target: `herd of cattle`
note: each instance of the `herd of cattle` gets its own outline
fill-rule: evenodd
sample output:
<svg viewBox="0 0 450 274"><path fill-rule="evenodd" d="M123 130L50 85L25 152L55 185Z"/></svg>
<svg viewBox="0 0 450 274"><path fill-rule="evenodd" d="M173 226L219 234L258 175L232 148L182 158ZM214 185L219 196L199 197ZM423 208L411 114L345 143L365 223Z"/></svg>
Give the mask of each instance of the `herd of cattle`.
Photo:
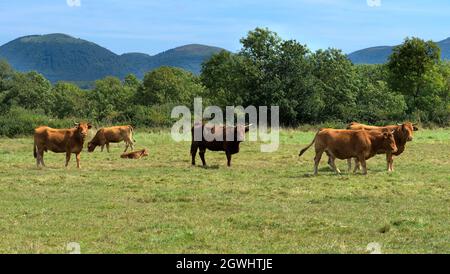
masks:
<svg viewBox="0 0 450 274"><path fill-rule="evenodd" d="M328 157L328 164L337 173L341 173L335 163L335 159L348 160L349 173L352 168L352 158L355 162L354 172L358 171L362 165L363 174L367 174L366 161L379 154L386 154L388 171L393 172L393 156L398 156L404 152L406 143L413 140L413 132L419 129L410 122L399 125L382 127L369 126L357 123L351 123L346 130L330 129L320 129L311 144L300 152L300 157L311 147L315 144L314 174L318 175L318 166L324 152ZM66 153L66 168L73 153L76 155L77 167L80 168L80 155L83 149L85 140L92 125L88 123L77 123L73 129L55 129L44 126L35 129L34 140L34 155L38 167L44 164L44 152L51 151L57 153ZM194 138L195 125L192 129L192 142L191 147L192 165L195 165L195 158L198 150L204 167L206 165L205 156L206 150L217 151L224 151L227 157L227 165L231 166L231 156L239 152L239 145L243 141L245 133L249 131L249 126L237 125L239 126L215 126L208 131L222 134L222 141L205 139L202 134L201 142ZM95 136L88 144L88 151L93 152L99 146L103 152L105 145L109 153L109 143L125 142L126 146L121 158L138 159L149 155L147 149L126 153L129 148L134 149L133 126L117 126L99 129ZM205 125L201 125L199 129L203 132ZM226 136L234 136L230 138Z"/></svg>

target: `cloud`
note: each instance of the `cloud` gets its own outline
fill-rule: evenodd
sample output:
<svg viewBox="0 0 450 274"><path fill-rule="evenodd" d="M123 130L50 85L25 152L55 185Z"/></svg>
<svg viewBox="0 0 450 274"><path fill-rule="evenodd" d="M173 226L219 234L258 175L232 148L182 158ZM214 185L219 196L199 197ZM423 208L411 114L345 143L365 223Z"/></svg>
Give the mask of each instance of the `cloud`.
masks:
<svg viewBox="0 0 450 274"><path fill-rule="evenodd" d="M81 5L81 0L66 0L67 5L72 8L75 7L80 7Z"/></svg>
<svg viewBox="0 0 450 274"><path fill-rule="evenodd" d="M382 3L381 4L381 0L367 0L367 5L370 7L380 7Z"/></svg>

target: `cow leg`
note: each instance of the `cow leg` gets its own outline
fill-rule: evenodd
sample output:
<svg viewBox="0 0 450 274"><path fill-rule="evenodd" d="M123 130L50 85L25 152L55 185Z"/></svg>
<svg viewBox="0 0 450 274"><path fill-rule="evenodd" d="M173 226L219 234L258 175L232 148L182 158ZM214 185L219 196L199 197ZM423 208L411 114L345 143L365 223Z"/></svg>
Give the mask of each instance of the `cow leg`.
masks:
<svg viewBox="0 0 450 274"><path fill-rule="evenodd" d="M316 151L316 155L314 161L315 161L314 170L314 175L317 176L318 174L318 167L321 160L322 156L324 152L325 151L317 150Z"/></svg>
<svg viewBox="0 0 450 274"><path fill-rule="evenodd" d="M386 155L387 164L388 172L392 172L394 171L393 166L393 155L389 153L387 154Z"/></svg>
<svg viewBox="0 0 450 274"><path fill-rule="evenodd" d="M101 148L101 152L105 151L104 150L104 146L106 145L102 145Z"/></svg>
<svg viewBox="0 0 450 274"><path fill-rule="evenodd" d="M227 162L227 166L230 167L231 167L231 162L232 154L230 152L226 152Z"/></svg>
<svg viewBox="0 0 450 274"><path fill-rule="evenodd" d="M361 170L361 163L359 159L357 158L355 158L355 167L353 173L356 173Z"/></svg>
<svg viewBox="0 0 450 274"><path fill-rule="evenodd" d="M348 159L347 161L348 169L348 173L351 173L352 169L352 159Z"/></svg>
<svg viewBox="0 0 450 274"><path fill-rule="evenodd" d="M125 140L126 146L124 152L124 153L128 150L129 146L129 143L126 141Z"/></svg>
<svg viewBox="0 0 450 274"><path fill-rule="evenodd" d="M328 164L333 171L335 171L334 167L333 166L333 161L332 159L333 157L327 150L326 153L328 157Z"/></svg>
<svg viewBox="0 0 450 274"><path fill-rule="evenodd" d="M45 166L43 161L43 157L44 151L38 150L37 152L36 163L38 168L42 163L42 166Z"/></svg>
<svg viewBox="0 0 450 274"><path fill-rule="evenodd" d="M198 146L194 143L192 143L191 146L191 153L192 161L192 165L195 166L195 160L198 148Z"/></svg>
<svg viewBox="0 0 450 274"><path fill-rule="evenodd" d="M359 157L359 159L358 159L362 167L362 171L363 175L367 175L367 169L366 160L364 156L363 157Z"/></svg>
<svg viewBox="0 0 450 274"><path fill-rule="evenodd" d="M76 155L77 167L78 169L82 168L80 166L80 157L81 153L77 153Z"/></svg>
<svg viewBox="0 0 450 274"><path fill-rule="evenodd" d="M124 139L126 144L127 144L127 147L130 147L132 151L133 149L134 151L134 145L132 141L129 137L127 137Z"/></svg>
<svg viewBox="0 0 450 274"><path fill-rule="evenodd" d="M337 167L335 163L336 158L335 157L333 154L329 153L328 152L329 160L329 164L333 170L336 174L341 174L341 171Z"/></svg>
<svg viewBox="0 0 450 274"><path fill-rule="evenodd" d="M66 152L66 162L65 167L67 167L69 163L71 156L71 152Z"/></svg>
<svg viewBox="0 0 450 274"><path fill-rule="evenodd" d="M106 148L108 153L110 153L110 150L109 143L106 143Z"/></svg>
<svg viewBox="0 0 450 274"><path fill-rule="evenodd" d="M200 148L199 154L202 161L203 166L206 166L205 156L206 148Z"/></svg>
<svg viewBox="0 0 450 274"><path fill-rule="evenodd" d="M38 169L40 165L40 158L39 153L36 157L36 163Z"/></svg>
<svg viewBox="0 0 450 274"><path fill-rule="evenodd" d="M40 151L38 154L38 156L40 160L41 165L44 167L45 167L44 158L44 151Z"/></svg>
<svg viewBox="0 0 450 274"><path fill-rule="evenodd" d="M336 166L335 162L335 158L333 157L331 160L331 165L336 174L341 174L341 173L340 169Z"/></svg>

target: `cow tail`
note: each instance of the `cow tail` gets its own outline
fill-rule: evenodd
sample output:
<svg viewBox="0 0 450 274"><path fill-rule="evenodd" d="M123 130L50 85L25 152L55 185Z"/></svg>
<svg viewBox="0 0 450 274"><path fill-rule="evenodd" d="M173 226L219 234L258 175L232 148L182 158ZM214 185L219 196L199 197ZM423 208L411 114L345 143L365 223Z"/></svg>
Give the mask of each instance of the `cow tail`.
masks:
<svg viewBox="0 0 450 274"><path fill-rule="evenodd" d="M311 144L307 147L300 151L299 157L301 157L312 145L316 142L317 136L320 131L319 129L319 132L315 135L314 139Z"/></svg>

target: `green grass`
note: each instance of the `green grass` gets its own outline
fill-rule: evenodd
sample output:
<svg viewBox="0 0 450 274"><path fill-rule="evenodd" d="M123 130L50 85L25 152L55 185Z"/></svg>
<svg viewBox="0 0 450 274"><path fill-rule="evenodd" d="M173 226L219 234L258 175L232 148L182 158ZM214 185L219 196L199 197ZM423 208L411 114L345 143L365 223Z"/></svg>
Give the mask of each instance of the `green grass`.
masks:
<svg viewBox="0 0 450 274"><path fill-rule="evenodd" d="M381 155L368 162L369 176L346 174L337 177L329 169L323 159L319 177L312 177L314 150L309 150L303 158L298 157L298 151L312 140L314 132L283 131L281 137L282 144L278 153L260 153L258 143L242 143L240 154L234 156L231 169L226 167L226 156L222 153L206 152L209 168L190 167L189 143L173 143L168 133L140 133L136 134L137 148L148 147L151 156L142 160L134 161L119 159L124 144L112 146L112 153L82 153L82 170L76 170L74 156L68 169L64 168L64 154L46 153L45 158L48 168L36 169L32 151L32 138L0 139L0 253L65 253L68 242L80 242L82 253L365 253L368 243L379 242L384 253L450 253L450 130L418 131L415 141L409 144L405 154L395 160L396 173L386 173L385 157ZM342 170L346 170L346 162L337 163Z"/></svg>

